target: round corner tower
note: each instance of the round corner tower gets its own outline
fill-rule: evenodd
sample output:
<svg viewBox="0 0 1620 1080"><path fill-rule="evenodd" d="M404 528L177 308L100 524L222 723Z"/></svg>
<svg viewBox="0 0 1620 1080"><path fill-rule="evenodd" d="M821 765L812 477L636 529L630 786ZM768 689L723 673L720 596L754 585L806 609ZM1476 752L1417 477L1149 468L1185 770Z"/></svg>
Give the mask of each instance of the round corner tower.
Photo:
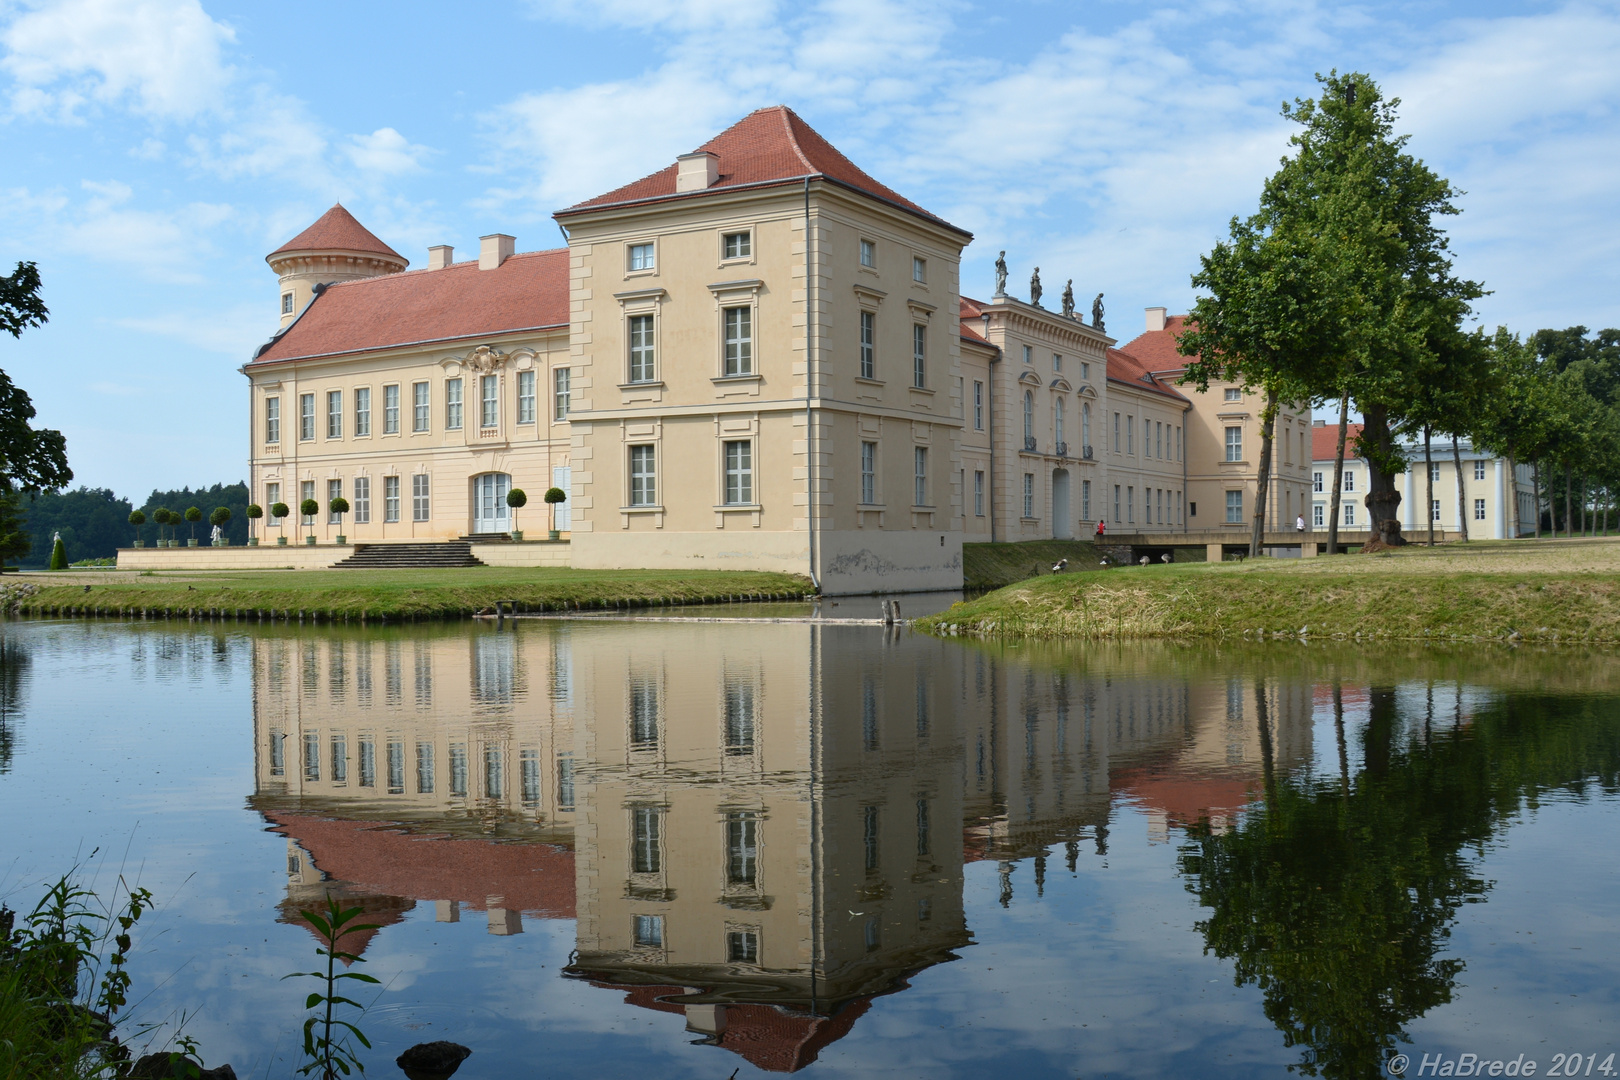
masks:
<svg viewBox="0 0 1620 1080"><path fill-rule="evenodd" d="M341 204L336 204L308 228L266 257L266 261L279 278L279 303L280 327L286 327L311 300L315 284L341 282L402 272L409 262L362 226Z"/></svg>

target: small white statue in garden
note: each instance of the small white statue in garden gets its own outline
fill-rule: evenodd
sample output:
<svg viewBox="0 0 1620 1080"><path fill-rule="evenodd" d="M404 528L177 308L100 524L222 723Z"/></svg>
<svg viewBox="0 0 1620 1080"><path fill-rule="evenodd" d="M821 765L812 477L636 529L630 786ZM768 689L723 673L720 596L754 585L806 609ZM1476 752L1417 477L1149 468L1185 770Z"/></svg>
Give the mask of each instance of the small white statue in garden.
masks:
<svg viewBox="0 0 1620 1080"><path fill-rule="evenodd" d="M211 534L211 542L214 546L218 546L222 537L222 528L218 525L214 525Z"/></svg>

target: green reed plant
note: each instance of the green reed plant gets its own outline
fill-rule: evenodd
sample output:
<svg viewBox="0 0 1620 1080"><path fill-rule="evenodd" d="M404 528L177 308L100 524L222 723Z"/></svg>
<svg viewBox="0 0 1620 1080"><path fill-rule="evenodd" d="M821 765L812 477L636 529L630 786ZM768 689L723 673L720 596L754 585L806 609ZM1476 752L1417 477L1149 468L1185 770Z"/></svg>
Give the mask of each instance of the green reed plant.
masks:
<svg viewBox="0 0 1620 1080"><path fill-rule="evenodd" d="M323 981L324 991L307 994L305 1008L322 1010L305 1020L303 1052L308 1061L298 1069L300 1075L316 1075L321 1080L335 1080L339 1076L349 1076L352 1069L364 1074L364 1066L351 1040L370 1050L370 1041L357 1024L334 1017L334 1010L340 1006L350 1006L364 1012L365 1006L337 992L339 980L353 980L376 985L380 981L365 973L336 970L339 960L349 964L366 962L360 955L339 950L338 941L347 934L380 928L380 924L357 924L353 921L363 915L361 907L342 909L336 899L328 894L323 912L301 911L301 915L317 932L325 944L316 951L326 959L325 971L295 972L283 978L310 977Z"/></svg>

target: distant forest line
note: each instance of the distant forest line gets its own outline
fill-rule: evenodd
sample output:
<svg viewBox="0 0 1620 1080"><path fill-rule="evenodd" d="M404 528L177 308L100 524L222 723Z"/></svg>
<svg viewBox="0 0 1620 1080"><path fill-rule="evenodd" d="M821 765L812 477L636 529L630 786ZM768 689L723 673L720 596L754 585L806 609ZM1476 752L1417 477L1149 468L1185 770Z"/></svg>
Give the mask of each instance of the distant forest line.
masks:
<svg viewBox="0 0 1620 1080"><path fill-rule="evenodd" d="M18 498L18 507L32 540L30 552L17 561L23 568L38 569L48 566L54 535L60 531L70 561L116 557L118 547L131 547L138 530L127 520L134 509L142 509L149 522L139 528L140 537L150 543L157 538L157 528L151 521L153 511L161 506L182 513L193 505L201 510L204 518L194 526L199 545L207 544L212 530L206 518L216 507L225 506L231 511L231 518L221 531L235 545L245 545L248 537L248 490L245 482L154 492L140 505L107 489L83 487L41 494L31 500L25 495ZM194 533L191 524L180 524L175 535L183 541Z"/></svg>

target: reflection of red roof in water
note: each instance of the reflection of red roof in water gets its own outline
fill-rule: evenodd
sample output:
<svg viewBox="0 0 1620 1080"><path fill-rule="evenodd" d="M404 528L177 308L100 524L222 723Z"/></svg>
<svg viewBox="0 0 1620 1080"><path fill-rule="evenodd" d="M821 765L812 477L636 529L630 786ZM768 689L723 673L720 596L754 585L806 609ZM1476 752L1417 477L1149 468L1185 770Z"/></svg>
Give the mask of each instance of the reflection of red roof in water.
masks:
<svg viewBox="0 0 1620 1080"><path fill-rule="evenodd" d="M1250 778L1226 774L1196 773L1166 774L1157 770L1126 769L1110 776L1111 791L1128 795L1144 806L1162 811L1171 822L1190 824L1241 809L1250 803L1259 782L1258 777Z"/></svg>
<svg viewBox="0 0 1620 1080"><path fill-rule="evenodd" d="M506 908L545 918L575 918L574 853L546 843L500 843L427 834L407 834L387 825L266 811L274 831L297 841L325 874L375 892L423 900L455 900L481 910L490 896L503 896Z"/></svg>
<svg viewBox="0 0 1620 1080"><path fill-rule="evenodd" d="M352 921L352 925L362 926L369 925L377 928L346 933L340 936L337 944L338 950L358 956L362 955L381 928L402 922L405 913L415 908L414 901L398 897L382 895L357 895L352 889L340 886L331 889L328 895L337 899L340 907L346 910L359 907L363 914ZM319 912L324 905L323 900L310 900L304 904L289 899L278 906L283 914L279 921L305 928L324 945L325 937L301 915L304 910ZM352 962L344 960L345 966L350 966Z"/></svg>
<svg viewBox="0 0 1620 1080"><path fill-rule="evenodd" d="M764 1004L725 1004L725 1029L717 1044L738 1054L758 1068L775 1072L796 1072L816 1061L820 1051L846 1035L870 1006L870 999L862 998L846 1004L831 1016L815 1016ZM666 986L638 986L627 989L625 1002L644 1008L684 1015L683 1005L661 999L688 993L685 988ZM593 981L592 985L607 989L619 989L611 984Z"/></svg>

